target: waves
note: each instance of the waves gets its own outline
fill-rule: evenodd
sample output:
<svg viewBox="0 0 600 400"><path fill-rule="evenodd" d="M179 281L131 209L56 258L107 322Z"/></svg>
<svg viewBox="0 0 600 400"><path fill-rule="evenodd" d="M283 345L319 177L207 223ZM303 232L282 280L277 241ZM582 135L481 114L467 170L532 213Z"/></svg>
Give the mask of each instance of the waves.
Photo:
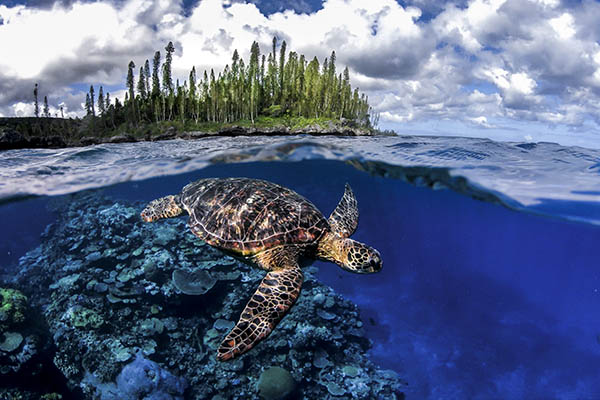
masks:
<svg viewBox="0 0 600 400"><path fill-rule="evenodd" d="M343 161L375 175L403 180L436 189L449 188L481 200L497 203L514 209L600 225L600 151L576 147L566 147L551 143L501 143L486 139L406 136L392 137L257 137L213 138L99 145L84 148L11 150L0 153L0 203L32 195L57 195L129 181L183 173L220 163L293 161L325 159Z"/></svg>

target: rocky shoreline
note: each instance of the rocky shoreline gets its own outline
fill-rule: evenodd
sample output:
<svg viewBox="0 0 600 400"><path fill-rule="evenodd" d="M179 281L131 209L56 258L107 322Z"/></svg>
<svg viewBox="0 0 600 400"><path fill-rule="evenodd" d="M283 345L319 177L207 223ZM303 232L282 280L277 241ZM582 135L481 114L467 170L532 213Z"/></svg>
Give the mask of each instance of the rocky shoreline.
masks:
<svg viewBox="0 0 600 400"><path fill-rule="evenodd" d="M109 136L84 136L80 138L64 138L56 135L38 136L30 136L24 135L13 129L5 127L3 132L0 131L0 150L5 150L31 148L58 148L86 146L107 143L126 143L142 141L156 141L178 139L184 139L189 140L213 137L260 136L286 136L301 135L324 136L375 136L379 131L331 124L329 126L323 127L315 125L299 129L291 129L285 126L279 126L271 128L259 128L239 126L228 126L216 131L187 131L179 132L174 128L170 128L159 134L152 135L148 134L142 137L136 137L132 135L124 134Z"/></svg>

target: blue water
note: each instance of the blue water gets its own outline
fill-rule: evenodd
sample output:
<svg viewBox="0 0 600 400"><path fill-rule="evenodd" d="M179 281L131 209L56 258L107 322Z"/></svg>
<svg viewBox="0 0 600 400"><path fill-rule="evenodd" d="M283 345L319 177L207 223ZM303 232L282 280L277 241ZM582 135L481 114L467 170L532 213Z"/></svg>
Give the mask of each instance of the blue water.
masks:
<svg viewBox="0 0 600 400"><path fill-rule="evenodd" d="M229 146L176 141L141 145L145 149L128 145L78 150L1 152L4 181L0 187L6 202L0 206L0 265L8 281L22 255L40 243L40 235L55 217L47 207L58 197L18 198L28 194L61 194L99 186L103 195L119 201L144 203L167 194L176 193L187 183L203 177L245 176L265 179L290 187L312 201L327 217L338 202L346 182L352 186L359 203L360 223L354 238L380 250L384 263L381 273L370 275L352 275L327 262L315 262L320 280L358 305L368 338L374 343L368 356L380 367L395 370L406 384L407 399L517 398L600 399L600 274L597 251L600 240L600 156L597 151L546 144L509 144L463 139L387 138L378 144L331 138L315 144L284 147L288 140L260 143L255 150L243 139Z"/></svg>

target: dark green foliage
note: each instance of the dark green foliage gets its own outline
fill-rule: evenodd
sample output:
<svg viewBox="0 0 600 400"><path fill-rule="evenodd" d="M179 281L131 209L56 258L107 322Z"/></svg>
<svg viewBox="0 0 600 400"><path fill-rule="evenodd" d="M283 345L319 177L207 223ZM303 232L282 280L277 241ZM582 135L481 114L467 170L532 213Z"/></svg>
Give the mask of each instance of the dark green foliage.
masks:
<svg viewBox="0 0 600 400"><path fill-rule="evenodd" d="M144 68L140 67L139 73L139 77L137 85L137 90L141 100L145 100L147 96L146 83Z"/></svg>
<svg viewBox="0 0 600 400"><path fill-rule="evenodd" d="M48 103L47 96L44 96L44 100L43 115L44 117L49 118L50 116L49 107Z"/></svg>
<svg viewBox="0 0 600 400"><path fill-rule="evenodd" d="M165 48L166 52L165 63L163 66L163 80L162 84L164 93L168 96L174 90L173 86L171 69L172 59L172 54L175 50L171 41Z"/></svg>
<svg viewBox="0 0 600 400"><path fill-rule="evenodd" d="M151 77L149 61L147 58L144 65L144 75L143 73L145 83L145 87L147 96L150 96L151 91L150 82L150 77Z"/></svg>
<svg viewBox="0 0 600 400"><path fill-rule="evenodd" d="M127 81L128 94L126 92L125 103L127 107L128 111L128 120L134 123L137 121L136 112L134 88L134 73L135 63L131 60L128 66Z"/></svg>
<svg viewBox="0 0 600 400"><path fill-rule="evenodd" d="M103 93L103 88L101 85L99 89L98 100L98 107L99 115L102 116L105 112L105 101Z"/></svg>
<svg viewBox="0 0 600 400"><path fill-rule="evenodd" d="M85 107L86 111L86 116L92 115L91 106L90 96L88 92L86 95Z"/></svg>
<svg viewBox="0 0 600 400"><path fill-rule="evenodd" d="M34 113L36 118L39 117L39 113L38 94L38 84L36 83L34 87L34 92L33 90L34 98Z"/></svg>
<svg viewBox="0 0 600 400"><path fill-rule="evenodd" d="M156 50L153 60L152 84L152 96L153 98L157 98L160 94L160 82L159 78L160 58L160 52Z"/></svg>
<svg viewBox="0 0 600 400"><path fill-rule="evenodd" d="M90 92L90 101L91 115L95 116L95 102L94 89L92 85L91 84L89 94Z"/></svg>
<svg viewBox="0 0 600 400"><path fill-rule="evenodd" d="M143 129L148 123L177 122L177 129L193 129L210 124L263 124L267 121L262 117L285 119L298 118L305 122L311 120L348 120L355 126L371 127L371 111L366 96L351 88L348 68L336 75L335 52L320 65L316 57L308 63L304 56L292 51L286 54L286 41L282 42L277 55L277 39L273 38L273 50L266 55L261 55L258 41L252 43L248 65L240 56L236 49L232 56L232 63L217 74L212 70L197 77L195 66L190 72L188 80L181 85L178 80L174 85L172 78L171 64L175 48L171 42L165 47L165 62L161 67L160 52L154 54L150 88L150 68L148 60L140 69L136 87L134 73L135 64L131 61L128 68L126 97L124 106L111 105L107 95L103 109L99 109L104 118L103 127L126 125L127 130ZM162 84L159 80L159 69L162 74ZM90 107L94 108L92 97Z"/></svg>

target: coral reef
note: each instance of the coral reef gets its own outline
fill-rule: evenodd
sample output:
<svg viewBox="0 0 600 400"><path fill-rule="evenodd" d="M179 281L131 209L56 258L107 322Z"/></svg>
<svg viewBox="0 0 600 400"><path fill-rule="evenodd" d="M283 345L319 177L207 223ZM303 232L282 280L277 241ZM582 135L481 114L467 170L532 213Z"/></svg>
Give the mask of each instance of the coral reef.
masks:
<svg viewBox="0 0 600 400"><path fill-rule="evenodd" d="M315 267L305 267L305 283L297 303L268 338L260 343L251 351L232 361L220 362L216 360L216 348L238 317L246 302L264 275L263 271L253 269L204 244L189 232L183 219L169 219L157 224L143 224L138 215L142 205L115 203L93 191L54 202L61 219L46 229L41 245L20 259L20 272L14 282L30 299L30 307L40 310L55 348L53 363L66 378L70 391L86 399L138 398L143 399L214 399L283 398L293 390L294 398L317 399L392 399L403 398L401 382L394 372L378 369L366 356L371 343L365 338L357 307L315 279ZM273 386L273 376L285 384L278 388Z"/></svg>
<svg viewBox="0 0 600 400"><path fill-rule="evenodd" d="M3 330L12 325L20 323L25 320L25 314L27 299L22 293L14 289L0 288L0 330Z"/></svg>
<svg viewBox="0 0 600 400"><path fill-rule="evenodd" d="M27 298L20 290L5 288L0 288L0 399L18 399L22 400L39 399L42 394L37 392L31 392L9 387L12 386L21 386L28 383L30 378L38 378L43 374L45 354L49 352L50 340L41 333L37 314L32 315L28 306Z"/></svg>

